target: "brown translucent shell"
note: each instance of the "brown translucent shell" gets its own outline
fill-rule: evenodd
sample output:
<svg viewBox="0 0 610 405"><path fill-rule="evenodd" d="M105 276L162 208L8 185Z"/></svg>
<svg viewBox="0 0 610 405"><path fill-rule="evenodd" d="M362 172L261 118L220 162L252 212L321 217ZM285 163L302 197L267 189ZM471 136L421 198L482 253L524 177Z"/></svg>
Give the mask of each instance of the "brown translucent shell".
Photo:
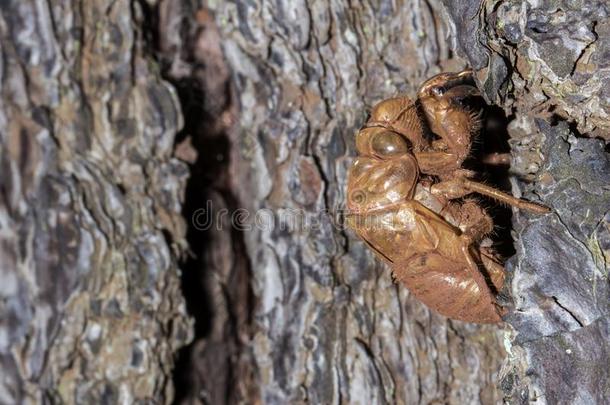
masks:
<svg viewBox="0 0 610 405"><path fill-rule="evenodd" d="M430 308L450 318L469 322L486 323L500 322L505 310L496 303L496 295L503 285L504 269L494 252L482 243L494 227L491 218L475 201L461 199L472 192L484 194L508 204L539 213L549 212L547 207L518 199L470 179L469 171L463 170L461 166L480 127L480 113L463 107L461 100L478 94L469 71L435 76L422 85L417 100L394 98L382 101L374 107L369 120L356 136L357 156L348 174L346 222L379 257L391 266L394 276L408 288L411 293Z"/></svg>

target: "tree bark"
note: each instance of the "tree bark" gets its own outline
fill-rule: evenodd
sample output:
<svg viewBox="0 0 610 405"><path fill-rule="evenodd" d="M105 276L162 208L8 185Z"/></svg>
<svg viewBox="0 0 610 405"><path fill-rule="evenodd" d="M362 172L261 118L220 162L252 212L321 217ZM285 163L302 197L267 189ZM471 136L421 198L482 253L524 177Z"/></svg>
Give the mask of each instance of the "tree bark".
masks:
<svg viewBox="0 0 610 405"><path fill-rule="evenodd" d="M604 403L609 387L608 265L610 246L610 163L601 138L608 140L609 12L606 2L467 0L352 1L322 0L237 0L226 2L192 0L74 1L0 1L0 402L103 403L161 402L192 403L499 403ZM400 94L413 95L420 83L437 72L458 70L468 65L476 70L478 84L489 104L499 105L509 118L512 193L547 203L555 211L541 218L514 211L513 226L516 254L507 263L508 282L502 294L512 310L505 325L481 326L449 320L430 311L393 280L390 273L342 222L347 171L355 155L354 136L377 101ZM510 239L508 228L497 229L500 239Z"/></svg>
<svg viewBox="0 0 610 405"><path fill-rule="evenodd" d="M610 138L608 89L610 74L610 8L606 1L569 1L547 2L519 1L469 1L457 3L446 1L457 49L477 71L480 85L489 101L502 106L514 119L509 126L513 156L514 192L532 198L541 198L554 212L541 219L515 212L514 225L517 254L509 261L510 293L514 301L514 310L506 319L513 328L508 360L501 383L507 399L513 403L607 403L610 377L607 366L610 354L610 287L608 280L610 249L610 218L608 208L610 200L610 161L605 144Z"/></svg>
<svg viewBox="0 0 610 405"><path fill-rule="evenodd" d="M185 386L191 389L182 400L207 400L216 404L258 399L264 403L495 403L502 397L496 382L504 354L501 342L503 328L456 323L431 312L393 281L390 273L353 234L340 227L340 215L345 199L346 173L355 153L353 136L376 101L401 93L413 94L422 81L437 72L461 69L466 65L450 51L441 3L420 1L379 3L327 1L239 1L207 4L219 31L216 35L205 10L183 9L183 17L170 3L159 21L188 21L195 39L181 42L202 44L207 49L201 53L182 45L163 49L172 80L178 83L195 74L188 87L195 88L212 104L194 113L193 145L199 150L199 160L193 166L217 173L199 186L211 190L212 213L243 207L249 214L242 232L228 229L200 232L204 256L198 265L215 276L203 276L214 313L207 333L198 334L195 342L185 353ZM222 87L218 83L228 68L233 97L229 105L217 109ZM210 144L226 138L230 146L217 165L209 163L216 153L208 150ZM210 38L218 38L224 52L225 70L216 50L210 48ZM240 251L249 260L240 264L231 259L213 259ZM178 44L178 30L160 42ZM235 125L222 128L223 115ZM240 283L249 280L250 294Z"/></svg>
<svg viewBox="0 0 610 405"><path fill-rule="evenodd" d="M0 348L0 403L111 403L168 402L173 398L172 369L174 352L188 341L192 333L180 288L178 257L184 251L186 226L180 208L189 167L172 157L174 135L183 123L175 89L163 80L150 54L143 9L137 1L65 1L13 0L0 2Z"/></svg>

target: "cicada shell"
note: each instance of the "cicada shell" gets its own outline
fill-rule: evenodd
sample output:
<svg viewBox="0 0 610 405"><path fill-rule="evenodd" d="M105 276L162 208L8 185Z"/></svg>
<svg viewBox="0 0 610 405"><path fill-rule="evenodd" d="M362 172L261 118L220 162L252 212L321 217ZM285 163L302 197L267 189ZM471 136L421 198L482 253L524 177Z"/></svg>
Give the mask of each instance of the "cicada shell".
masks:
<svg viewBox="0 0 610 405"><path fill-rule="evenodd" d="M540 213L549 212L547 207L518 199L470 179L473 173L461 167L480 126L480 113L466 108L463 99L477 94L476 88L469 83L470 71L446 74L432 78L422 86L417 101L403 97L384 100L375 107L367 124L356 134L356 147L359 155L355 160L348 175L347 198L348 213L346 222L375 253L392 268L395 278L404 284L414 296L432 309L450 318L469 322L498 323L505 311L496 301L496 294L502 287L504 276L503 266L490 248L481 243L493 228L492 219L476 202L462 199L468 194L477 192L518 207Z"/></svg>

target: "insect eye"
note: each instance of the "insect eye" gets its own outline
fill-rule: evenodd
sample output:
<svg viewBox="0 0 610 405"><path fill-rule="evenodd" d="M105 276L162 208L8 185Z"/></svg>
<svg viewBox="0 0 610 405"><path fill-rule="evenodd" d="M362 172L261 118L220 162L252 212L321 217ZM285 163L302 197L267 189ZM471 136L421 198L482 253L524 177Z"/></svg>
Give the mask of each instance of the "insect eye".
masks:
<svg viewBox="0 0 610 405"><path fill-rule="evenodd" d="M371 148L374 154L381 156L388 156L405 153L409 151L409 146L406 139L394 132L386 131L375 135L371 141Z"/></svg>

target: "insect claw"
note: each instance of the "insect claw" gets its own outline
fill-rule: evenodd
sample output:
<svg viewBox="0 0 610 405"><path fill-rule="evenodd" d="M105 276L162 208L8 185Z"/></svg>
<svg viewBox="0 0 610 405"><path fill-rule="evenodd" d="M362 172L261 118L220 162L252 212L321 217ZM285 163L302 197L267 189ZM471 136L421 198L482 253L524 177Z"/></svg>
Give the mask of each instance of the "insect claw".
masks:
<svg viewBox="0 0 610 405"><path fill-rule="evenodd" d="M502 318L508 313L508 309L502 306L496 302L492 303L495 307L499 317Z"/></svg>
<svg viewBox="0 0 610 405"><path fill-rule="evenodd" d="M472 77L474 72L472 68L466 68L460 72L457 73L457 76L460 77Z"/></svg>

